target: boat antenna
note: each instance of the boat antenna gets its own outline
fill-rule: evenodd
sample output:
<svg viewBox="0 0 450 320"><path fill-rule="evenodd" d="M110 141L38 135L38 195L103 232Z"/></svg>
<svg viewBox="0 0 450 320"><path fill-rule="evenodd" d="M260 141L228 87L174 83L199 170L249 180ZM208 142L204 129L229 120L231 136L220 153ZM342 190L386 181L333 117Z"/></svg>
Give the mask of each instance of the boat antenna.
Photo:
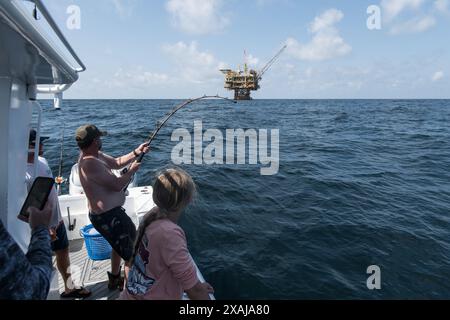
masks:
<svg viewBox="0 0 450 320"><path fill-rule="evenodd" d="M155 128L148 138L147 142L149 146L155 138L156 136L172 116L173 116L181 109L193 103L201 100L212 99L220 99L232 102L233 103L237 103L237 101L224 97L217 95L211 96L205 95L198 98L186 100L182 104L178 105L165 115L162 120L158 121ZM141 153L137 160L138 163L141 163L146 153ZM129 171L129 167L122 170L122 175Z"/></svg>
<svg viewBox="0 0 450 320"><path fill-rule="evenodd" d="M65 181L66 180L62 177L63 159L63 155L64 141L65 127L65 123L63 123L63 125L61 137L60 158L59 163L58 175L55 179L55 180L57 187L57 194L60 195L61 190L61 186Z"/></svg>

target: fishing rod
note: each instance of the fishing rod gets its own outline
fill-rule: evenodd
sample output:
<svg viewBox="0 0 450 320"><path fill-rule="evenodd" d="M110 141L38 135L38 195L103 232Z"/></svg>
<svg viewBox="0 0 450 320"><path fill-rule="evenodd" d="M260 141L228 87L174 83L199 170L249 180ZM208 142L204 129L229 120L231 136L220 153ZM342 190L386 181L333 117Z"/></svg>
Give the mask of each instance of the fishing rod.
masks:
<svg viewBox="0 0 450 320"><path fill-rule="evenodd" d="M64 121L63 125L61 137L60 157L59 166L58 175L55 179L55 181L57 185L57 194L60 195L61 187L61 186L65 181L66 180L62 177L63 157L64 140L65 128L65 123Z"/></svg>
<svg viewBox="0 0 450 320"><path fill-rule="evenodd" d="M150 146L155 137L168 121L172 117L181 109L193 103L201 100L210 99L219 99L229 101L235 103L238 101L217 95L211 96L204 95L204 96L194 99L190 99L177 106L164 116L162 120L157 122L156 128L154 130L150 135L147 141L147 145ZM137 160L138 163L141 163L146 153L142 152L139 156ZM129 167L123 170L122 173L123 175L129 171Z"/></svg>
<svg viewBox="0 0 450 320"><path fill-rule="evenodd" d="M65 128L65 122L63 122L63 126L61 136L60 158L59 163L58 175L55 179L57 194L59 197L61 193L61 188L62 184L66 182L67 180L63 178L62 174L63 164L63 152L64 148ZM73 218L73 223L72 223L70 211L70 207L67 207L68 227L68 231L73 231L75 228L77 220Z"/></svg>

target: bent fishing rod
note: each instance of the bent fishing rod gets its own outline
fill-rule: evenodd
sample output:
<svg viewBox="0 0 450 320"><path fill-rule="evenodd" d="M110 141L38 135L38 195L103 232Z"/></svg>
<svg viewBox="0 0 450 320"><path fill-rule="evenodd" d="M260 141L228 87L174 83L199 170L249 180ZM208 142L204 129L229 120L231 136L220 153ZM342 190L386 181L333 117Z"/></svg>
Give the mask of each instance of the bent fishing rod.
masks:
<svg viewBox="0 0 450 320"><path fill-rule="evenodd" d="M204 95L204 96L194 99L190 99L177 106L164 116L163 120L158 121L156 127L149 137L147 141L147 145L150 146L152 142L155 138L159 132L165 125L171 117L172 117L181 109L193 103L201 100L212 99L219 99L228 101L232 102L236 104L238 101L217 95L211 96ZM146 153L142 152L139 156L137 160L138 163L141 163ZM122 174L128 173L130 165L122 171Z"/></svg>

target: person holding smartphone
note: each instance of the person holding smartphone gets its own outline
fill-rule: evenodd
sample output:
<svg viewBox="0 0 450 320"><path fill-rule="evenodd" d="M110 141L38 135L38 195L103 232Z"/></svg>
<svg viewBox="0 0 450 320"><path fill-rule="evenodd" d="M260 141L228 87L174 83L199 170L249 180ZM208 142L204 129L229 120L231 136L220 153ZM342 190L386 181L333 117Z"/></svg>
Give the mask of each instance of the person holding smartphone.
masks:
<svg viewBox="0 0 450 320"><path fill-rule="evenodd" d="M61 294L61 298L76 298L80 299L89 297L92 292L82 287L77 288L73 282L70 272L70 268L69 243L64 222L61 215L56 188L53 186L49 196L48 201L52 209L52 216L49 231L52 238L51 245L52 250L55 254L57 267L64 281L65 291ZM29 190L35 179L34 174L35 169L34 158L34 154L37 134L35 130L30 130L29 141L28 163L27 167L26 178L28 188ZM53 179L53 174L46 160L43 156L44 148L43 142L49 137L41 137L39 143L39 153L37 167L37 177L48 177Z"/></svg>
<svg viewBox="0 0 450 320"><path fill-rule="evenodd" d="M31 239L26 256L3 225L3 223L0 219L0 300L42 300L46 299L50 288L50 283L52 271L52 254L50 244L50 236L48 229L52 214L51 204L48 201L43 210L39 210L36 208L29 208L27 212L29 215L28 220L31 230Z"/></svg>

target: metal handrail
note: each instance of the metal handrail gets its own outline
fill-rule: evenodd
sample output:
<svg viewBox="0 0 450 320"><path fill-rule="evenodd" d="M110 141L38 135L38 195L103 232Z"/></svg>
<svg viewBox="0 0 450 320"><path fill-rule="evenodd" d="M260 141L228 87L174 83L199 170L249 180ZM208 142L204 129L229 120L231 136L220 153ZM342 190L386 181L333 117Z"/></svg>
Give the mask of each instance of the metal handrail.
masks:
<svg viewBox="0 0 450 320"><path fill-rule="evenodd" d="M36 85L35 88L37 94L56 94L61 93L69 89L72 85L73 84L63 84L61 85Z"/></svg>
<svg viewBox="0 0 450 320"><path fill-rule="evenodd" d="M85 71L86 67L69 43L63 34L60 29L51 16L45 6L42 2L41 0L28 0L34 3L44 17L55 32L60 40L65 46L68 51L72 54L72 56L79 65L82 68L78 68L74 70L79 73Z"/></svg>

